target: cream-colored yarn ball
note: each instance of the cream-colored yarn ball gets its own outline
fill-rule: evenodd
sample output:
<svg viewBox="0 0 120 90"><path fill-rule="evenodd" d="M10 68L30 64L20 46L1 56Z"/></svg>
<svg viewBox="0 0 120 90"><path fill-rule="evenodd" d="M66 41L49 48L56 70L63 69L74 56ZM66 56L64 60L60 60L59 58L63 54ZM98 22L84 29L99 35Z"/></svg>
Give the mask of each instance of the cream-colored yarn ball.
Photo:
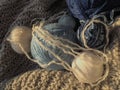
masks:
<svg viewBox="0 0 120 90"><path fill-rule="evenodd" d="M82 52L80 55L75 58L72 64L72 67L74 75L75 75L80 82L85 83L90 83L88 84L95 83L99 78L100 80L101 75L102 77L103 72L103 68L104 68L103 64L103 60L99 59L101 58L96 55L94 54L96 53L88 52Z"/></svg>
<svg viewBox="0 0 120 90"><path fill-rule="evenodd" d="M23 26L18 26L14 28L11 32L8 38L6 39L9 41L10 41L11 46L15 52L20 53L18 54L23 54L23 52L20 46L18 45L21 45L23 49L27 52L30 52L30 44L32 36L32 30L30 28Z"/></svg>

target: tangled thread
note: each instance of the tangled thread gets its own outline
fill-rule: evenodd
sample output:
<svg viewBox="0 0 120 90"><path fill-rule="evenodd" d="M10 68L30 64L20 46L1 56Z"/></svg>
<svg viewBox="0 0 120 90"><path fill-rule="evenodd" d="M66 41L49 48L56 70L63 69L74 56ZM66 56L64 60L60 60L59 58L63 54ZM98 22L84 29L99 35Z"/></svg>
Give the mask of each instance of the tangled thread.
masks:
<svg viewBox="0 0 120 90"><path fill-rule="evenodd" d="M106 70L105 71L104 75L102 76L101 77L96 83L90 83L91 86L98 85L101 81L105 80L105 79L108 75L109 71L108 58L105 53L105 51L106 47L104 48L104 52L98 51L100 50L93 49L87 46L85 38L84 33L87 27L83 29L82 35L83 41L84 39L84 44L86 48L84 48L75 43L72 42L66 39L60 38L62 37L57 37L50 34L48 31L44 30L43 29L43 23L42 23L38 26L34 26L33 24L33 28L32 35L35 39L38 44L47 51L51 54L58 60L59 60L59 62L53 61L50 62L46 64L43 64L39 63L39 60L32 59L29 55L29 54L25 52L25 50L21 47L20 43L19 45L27 57L32 61L38 64L42 67L47 68L49 65L54 64L61 65L67 70L71 72L73 72L73 68L72 70L71 65L69 65L66 61L62 60L62 58L61 57L57 55L48 48L43 45L43 43L38 40L38 37L37 39L34 33L36 32L39 36L40 37L44 39L45 41L46 39L46 42L54 47L58 47L60 49L65 53L73 56L74 57L78 56L81 53L77 51L92 51L97 53L99 55L97 56L102 56L104 60L104 65ZM108 46L107 45L109 40L108 38L108 34L106 34L106 36L107 42L105 46ZM70 44L68 45L66 45L62 42L66 42ZM98 22L102 23L101 21L97 20L94 22ZM105 24L106 28L107 28L108 28L107 24L106 26ZM90 22L89 24L86 25L89 26ZM91 23L93 21L92 19ZM109 29L105 29L107 30Z"/></svg>
<svg viewBox="0 0 120 90"><path fill-rule="evenodd" d="M33 57L34 58L40 61L38 62L42 64L47 63L53 60L55 60L57 62L59 62L56 58L47 51L41 47L35 39L37 38L38 38L39 41L43 43L44 46L48 48L63 59L64 60L68 62L69 64L72 63L73 58L74 57L68 54L66 55L62 50L57 47L55 47L47 43L47 42L43 37L39 37L38 33L35 32L34 34L36 37L36 38L33 37L31 43L31 53ZM44 25L43 29L44 28L43 30L46 30L51 34L57 37L60 37L65 38L71 41L72 42L76 43L77 42L77 38L75 32L73 30L74 26L75 28L75 23L74 19L67 15L63 15L58 21L58 23L53 23L45 25ZM57 65L52 65L46 69L50 69L55 70L64 69L62 66ZM68 43L64 42L63 42L66 46L66 44L69 45ZM48 39L49 41L49 38Z"/></svg>
<svg viewBox="0 0 120 90"><path fill-rule="evenodd" d="M107 29L109 29L107 24L106 22L107 20L105 16L103 15L95 15L92 19L87 21L87 22L82 24L78 29L77 34L78 40L79 40L81 45L84 47L87 47L84 45L84 41L89 47L96 49L100 49L99 50L103 49L106 44L106 39L107 37L105 36L108 36L109 32L106 31L110 31ZM84 38L82 37L85 36ZM86 41L83 40L85 39Z"/></svg>

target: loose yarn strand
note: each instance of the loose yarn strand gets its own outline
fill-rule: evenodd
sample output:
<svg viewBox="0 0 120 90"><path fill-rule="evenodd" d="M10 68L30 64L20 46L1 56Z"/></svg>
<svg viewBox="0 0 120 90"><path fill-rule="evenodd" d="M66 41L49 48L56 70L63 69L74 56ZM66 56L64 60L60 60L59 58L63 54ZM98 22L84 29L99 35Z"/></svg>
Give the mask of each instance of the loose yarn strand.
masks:
<svg viewBox="0 0 120 90"><path fill-rule="evenodd" d="M66 64L67 67L71 68L66 62L64 62L63 61L60 57L54 54L54 52L53 52L48 48L45 47L42 43L43 42L41 42L35 37L33 32L39 30L37 29L38 30L33 30L32 35L32 36L36 38L35 39L39 44L39 45L47 51L49 52L61 62L62 62L62 63L65 68L70 71L69 69L65 67ZM43 37L45 36L39 33L40 36L44 36L42 37L45 38L47 37ZM51 40L51 38L48 39ZM64 63L65 63L65 64L64 66ZM41 31L41 33L42 33L42 32Z"/></svg>
<svg viewBox="0 0 120 90"><path fill-rule="evenodd" d="M109 40L108 36L109 34L109 30L107 25L101 21L99 20L94 20L94 18L86 25L81 34L81 37L83 41L84 45L87 49L90 49L97 52L101 54L105 57L106 57L106 62L108 62L107 58L108 57L104 54L106 50L105 50L108 44ZM87 44L85 37L85 34L84 34L87 29L91 24L92 23L94 22L99 23L103 23L101 24L105 25L106 31L106 39L107 41L104 47L104 53L102 53L101 51L94 49L90 48Z"/></svg>
<svg viewBox="0 0 120 90"><path fill-rule="evenodd" d="M87 50L84 48L80 46L77 44L70 41L68 39L66 39L65 38L64 39L60 37L56 37L52 35L48 31L44 30L44 32L41 31L40 33L46 33L44 35L46 35L45 38L48 37L48 39L50 39L51 38L51 41L53 41L53 44L55 41L56 43L60 43L58 45L61 44L61 46L63 46L64 48L68 48L72 50L72 49L79 49L80 50L82 49L82 50ZM64 41L75 46L75 47L78 47L78 48L74 48L73 46L72 49L71 49L71 47L68 46L68 45L64 45L62 42L59 42L59 40ZM40 26L41 29L42 25ZM39 28L38 28L39 29ZM40 30L39 31L40 31ZM36 31L37 32L37 31ZM46 39L47 40L47 39ZM49 40L48 41L49 41Z"/></svg>
<svg viewBox="0 0 120 90"><path fill-rule="evenodd" d="M99 20L93 20L96 18L93 18L84 28L81 34L82 39L85 47L90 50L94 51L104 56L105 61L104 62L106 69L105 74L98 80L96 84L91 84L91 86L96 86L97 85L104 80L106 80L104 79L108 76L109 72L109 69L108 58L106 54L105 55L106 48L108 44L109 40L108 35L109 35L109 31L107 30L109 30L107 25L101 21ZM87 46L87 43L85 38L85 34L84 34L87 29L91 24L92 23L94 22L99 23L103 23L101 24L105 25L106 31L106 37L107 41L104 47L104 53L98 50L90 48L91 47Z"/></svg>
<svg viewBox="0 0 120 90"><path fill-rule="evenodd" d="M40 66L46 68L50 65L52 64L56 64L61 65L61 64L54 61L52 61L47 64L42 64L37 61L39 60L33 59L29 56L29 55L24 49L20 43L15 43L17 44L18 44L18 45L24 53L28 59L35 63L39 64ZM13 42L15 42L9 39L6 40Z"/></svg>
<svg viewBox="0 0 120 90"><path fill-rule="evenodd" d="M48 48L44 46L42 42L38 40L38 38L33 34L36 33L37 33L39 38L43 39L44 40L49 44L55 47L57 47L63 51L63 52L71 55L75 57L80 54L80 52L79 54L76 50L75 52L75 49L79 50L88 51L92 51L96 52L101 55L103 55L105 60L106 60L104 64L105 66L105 74L100 77L96 82L97 83L90 83L91 87L92 86L99 84L102 81L107 77L109 72L108 57L102 52L98 50L94 49L91 48L87 46L84 34L86 30L88 27L88 26L92 25L90 24L94 22L99 23L101 23L105 25L107 32L108 30L108 26L102 22L101 21L92 19L86 26L83 30L82 35L81 33L83 41L86 48L84 48L80 46L79 45L72 42L66 39L64 39L60 37L56 37L50 34L47 30L43 30L42 25L43 27L43 23L42 23L38 26L34 26L33 24L33 28L32 35L35 39L37 43L39 43L40 46L51 54L58 60L61 62L59 63L58 63L54 61L53 62L51 61L52 63L56 63L60 65L64 66L65 69L69 71L72 71L73 73L73 70L67 62L63 61L63 59L59 56L57 55L52 51ZM107 41L107 42L104 48L105 51L106 48L109 40L108 37L108 31L106 35ZM72 44L70 46L66 45L65 46L63 42L65 42L63 41L70 43L68 44ZM74 45L75 47L75 48L73 47ZM50 62L49 66L51 64Z"/></svg>
<svg viewBox="0 0 120 90"><path fill-rule="evenodd" d="M63 52L69 54L73 56L76 56L73 54L79 54L76 52L67 45L65 45L60 42L58 41L60 40L54 40L55 37L51 36L53 37L49 37L52 35L48 34L48 32L43 35L41 34L44 32L40 31L42 32L36 31L35 31L40 37L45 39L47 43L51 45L59 48L62 49ZM71 50L72 52L72 53L69 51L64 50L65 48L66 50L66 48ZM64 49L63 50L63 48L64 48Z"/></svg>
<svg viewBox="0 0 120 90"><path fill-rule="evenodd" d="M105 66L106 70L105 69L105 74L102 76L100 77L102 78L98 79L99 80L95 83L91 84L91 86L96 86L101 82L105 80L109 73L109 66L108 62Z"/></svg>
<svg viewBox="0 0 120 90"><path fill-rule="evenodd" d="M48 42L49 44L52 44L52 46L55 46L63 50L64 51L64 53L68 53L72 55L75 56L74 54L77 54L78 55L79 53L76 52L69 46L68 45L64 45L62 42L60 42L58 37L56 37L50 34L50 35L49 32L44 30L44 32L41 31L40 29L39 31L37 30L35 31L41 38L45 38L46 42ZM73 55L72 53L64 50L65 49L67 48L70 50L74 53ZM64 39L61 40L65 41ZM44 35L41 34L44 33ZM69 41L66 39L66 41ZM64 47L62 48L62 47ZM65 48L63 49L63 48ZM56 45L55 45L56 44Z"/></svg>
<svg viewBox="0 0 120 90"><path fill-rule="evenodd" d="M71 71L69 70L70 66L65 62L57 55L48 48L45 47L42 43L43 42L41 42L34 36L32 36L36 38L35 40L39 43L40 46L50 53L55 57L61 62L61 65L65 67L66 70ZM64 65L64 64L65 64L66 65ZM67 66L67 67L66 68L66 66ZM69 67L69 68L68 69L68 67Z"/></svg>
<svg viewBox="0 0 120 90"><path fill-rule="evenodd" d="M82 50L88 50L88 49L85 49L85 48L81 47L80 46L66 39L64 39L60 37L55 37L55 36L53 36L53 35L49 34L49 32L44 30L44 32L40 30L41 26L40 26L40 28L38 28L35 32L38 33L38 34L41 38L47 38L45 39L47 43L47 42L53 46L55 46L63 50L63 52L69 54L73 55L74 57L76 57L76 55L79 55L79 53L74 51L74 49L81 50L82 49ZM74 48L67 45L65 45L62 42L59 42L59 40L65 41L73 45L74 45L79 48ZM70 49L73 52L73 54L70 52L64 50L66 48ZM44 33L44 35L41 35L42 33ZM56 43L56 45L53 44L53 43ZM90 48L89 50L91 50ZM38 29L39 29L39 32ZM48 39L50 39L48 40ZM50 42L50 41L52 41ZM62 47L64 47L62 48ZM62 46L62 47L61 46ZM64 48L64 49L63 48ZM75 54L75 55L74 55Z"/></svg>

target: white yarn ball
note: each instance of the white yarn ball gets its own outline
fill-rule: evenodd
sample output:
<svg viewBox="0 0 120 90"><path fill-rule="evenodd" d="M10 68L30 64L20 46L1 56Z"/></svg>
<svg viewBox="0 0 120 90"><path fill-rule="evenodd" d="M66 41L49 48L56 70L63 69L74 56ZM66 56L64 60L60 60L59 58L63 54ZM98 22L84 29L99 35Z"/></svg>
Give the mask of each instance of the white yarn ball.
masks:
<svg viewBox="0 0 120 90"><path fill-rule="evenodd" d="M18 26L14 28L11 32L8 38L7 38L10 42L11 46L15 52L20 53L18 54L23 54L23 52L20 47L19 44L21 45L23 49L27 52L30 52L30 44L32 36L32 30L30 28L23 26Z"/></svg>
<svg viewBox="0 0 120 90"><path fill-rule="evenodd" d="M99 78L100 80L101 75L102 77L104 67L103 64L103 60L101 60L101 58L93 53L91 52L84 52L82 53L74 59L73 64L72 62L72 67L74 75L75 75L80 82L85 83L95 83Z"/></svg>

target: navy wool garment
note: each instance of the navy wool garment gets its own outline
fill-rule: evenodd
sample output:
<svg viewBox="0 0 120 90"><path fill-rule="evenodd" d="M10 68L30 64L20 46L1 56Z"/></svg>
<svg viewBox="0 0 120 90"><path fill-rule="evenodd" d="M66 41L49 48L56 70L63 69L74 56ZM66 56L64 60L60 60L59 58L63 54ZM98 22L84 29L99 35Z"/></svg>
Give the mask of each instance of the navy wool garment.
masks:
<svg viewBox="0 0 120 90"><path fill-rule="evenodd" d="M71 13L72 13L74 17L78 18L80 20L86 20L93 17L95 15L100 13L101 12L102 12L113 9L119 7L120 7L120 0L66 0L67 4L68 4L68 8L69 8Z"/></svg>

